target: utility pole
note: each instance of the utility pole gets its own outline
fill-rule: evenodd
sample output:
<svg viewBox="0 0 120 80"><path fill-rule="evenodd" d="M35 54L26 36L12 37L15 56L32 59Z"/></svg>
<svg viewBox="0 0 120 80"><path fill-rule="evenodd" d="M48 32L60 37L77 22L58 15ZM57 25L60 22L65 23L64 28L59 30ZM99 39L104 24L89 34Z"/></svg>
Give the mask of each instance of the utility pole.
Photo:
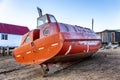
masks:
<svg viewBox="0 0 120 80"><path fill-rule="evenodd" d="M94 28L94 19L92 17L92 31Z"/></svg>

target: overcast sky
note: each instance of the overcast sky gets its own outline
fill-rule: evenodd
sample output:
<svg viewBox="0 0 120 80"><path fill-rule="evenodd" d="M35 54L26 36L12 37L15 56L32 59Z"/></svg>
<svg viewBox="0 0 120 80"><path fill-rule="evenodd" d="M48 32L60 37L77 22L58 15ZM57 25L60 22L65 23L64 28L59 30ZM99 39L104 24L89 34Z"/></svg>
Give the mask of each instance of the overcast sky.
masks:
<svg viewBox="0 0 120 80"><path fill-rule="evenodd" d="M42 9L44 14L47 13L53 14L56 18L58 22L66 23L68 24L77 25L89 28L91 28L91 22L93 17L94 19L94 31L98 32L106 29L120 29L120 0L0 0L0 22L5 23L13 24L18 25L28 26L30 30L35 29L36 27L36 19L38 16L37 10L36 8L37 6L41 8Z"/></svg>

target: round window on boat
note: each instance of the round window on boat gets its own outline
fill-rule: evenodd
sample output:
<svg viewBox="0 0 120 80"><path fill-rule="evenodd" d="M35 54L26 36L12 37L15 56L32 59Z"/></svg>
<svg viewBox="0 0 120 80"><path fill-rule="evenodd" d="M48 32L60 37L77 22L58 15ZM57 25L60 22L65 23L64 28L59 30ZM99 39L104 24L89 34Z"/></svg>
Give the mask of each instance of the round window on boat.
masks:
<svg viewBox="0 0 120 80"><path fill-rule="evenodd" d="M49 33L50 35L50 29L49 28L45 28L45 31L44 29L43 33L46 37Z"/></svg>

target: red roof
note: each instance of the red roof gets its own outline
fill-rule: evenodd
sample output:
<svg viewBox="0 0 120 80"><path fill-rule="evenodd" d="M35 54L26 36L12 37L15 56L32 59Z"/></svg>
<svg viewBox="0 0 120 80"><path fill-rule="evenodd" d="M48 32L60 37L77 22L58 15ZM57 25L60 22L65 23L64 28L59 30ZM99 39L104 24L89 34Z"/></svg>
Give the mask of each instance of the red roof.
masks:
<svg viewBox="0 0 120 80"><path fill-rule="evenodd" d="M29 30L26 26L12 25L13 24L0 23L0 33L16 34L21 35L22 35L28 32Z"/></svg>

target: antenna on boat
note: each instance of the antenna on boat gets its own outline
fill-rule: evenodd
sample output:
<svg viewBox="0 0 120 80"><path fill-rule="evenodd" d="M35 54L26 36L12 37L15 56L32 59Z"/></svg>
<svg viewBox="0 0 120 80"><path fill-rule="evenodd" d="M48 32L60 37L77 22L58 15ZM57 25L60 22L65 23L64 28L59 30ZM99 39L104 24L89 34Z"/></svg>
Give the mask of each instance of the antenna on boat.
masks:
<svg viewBox="0 0 120 80"><path fill-rule="evenodd" d="M92 31L94 28L94 19L92 17Z"/></svg>

